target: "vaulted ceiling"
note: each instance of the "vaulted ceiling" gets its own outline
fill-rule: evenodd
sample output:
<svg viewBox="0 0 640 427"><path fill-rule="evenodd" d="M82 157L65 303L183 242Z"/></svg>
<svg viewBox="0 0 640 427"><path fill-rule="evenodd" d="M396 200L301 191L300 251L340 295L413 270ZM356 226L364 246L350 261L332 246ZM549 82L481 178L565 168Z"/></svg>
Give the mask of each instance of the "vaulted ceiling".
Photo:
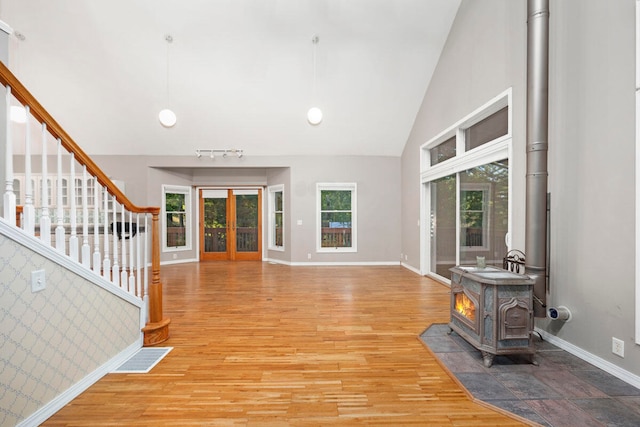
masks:
<svg viewBox="0 0 640 427"><path fill-rule="evenodd" d="M9 67L84 150L91 154L193 155L196 148L241 148L247 155L401 155L458 7L460 0L121 0L99 1L75 0L0 0L0 19L16 31L9 39ZM172 129L160 126L157 112L168 106L177 114L177 123ZM311 106L320 106L325 116L317 127L309 124L305 115ZM315 34L320 39L316 45L311 42ZM165 41L168 34L174 42Z"/></svg>

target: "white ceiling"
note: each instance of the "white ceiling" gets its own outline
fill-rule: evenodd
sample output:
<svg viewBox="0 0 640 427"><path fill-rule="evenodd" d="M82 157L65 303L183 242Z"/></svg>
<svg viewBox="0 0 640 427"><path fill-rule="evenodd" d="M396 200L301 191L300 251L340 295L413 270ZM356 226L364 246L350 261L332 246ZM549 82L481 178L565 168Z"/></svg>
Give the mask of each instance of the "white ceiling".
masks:
<svg viewBox="0 0 640 427"><path fill-rule="evenodd" d="M10 68L83 149L91 154L193 155L196 148L242 148L246 156L259 155L339 154L399 156L403 150L460 1L456 0L180 0L0 0L0 19L26 38L10 37ZM177 113L179 123L169 130L158 124L157 113L167 105ZM325 112L323 122L315 127L306 121L307 109L316 104ZM316 91L314 100L312 36L316 35ZM165 42L165 35L173 36L173 44Z"/></svg>

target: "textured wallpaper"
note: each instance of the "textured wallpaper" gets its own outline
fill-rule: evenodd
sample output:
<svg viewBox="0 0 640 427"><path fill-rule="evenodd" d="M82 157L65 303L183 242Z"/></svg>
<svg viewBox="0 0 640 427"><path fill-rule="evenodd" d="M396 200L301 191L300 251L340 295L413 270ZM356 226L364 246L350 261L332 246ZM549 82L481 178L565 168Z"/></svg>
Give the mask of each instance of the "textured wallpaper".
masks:
<svg viewBox="0 0 640 427"><path fill-rule="evenodd" d="M12 426L20 422L104 364L140 338L140 312L139 308L8 238L0 234L0 426ZM31 271L42 269L46 271L46 289L35 293L31 291Z"/></svg>

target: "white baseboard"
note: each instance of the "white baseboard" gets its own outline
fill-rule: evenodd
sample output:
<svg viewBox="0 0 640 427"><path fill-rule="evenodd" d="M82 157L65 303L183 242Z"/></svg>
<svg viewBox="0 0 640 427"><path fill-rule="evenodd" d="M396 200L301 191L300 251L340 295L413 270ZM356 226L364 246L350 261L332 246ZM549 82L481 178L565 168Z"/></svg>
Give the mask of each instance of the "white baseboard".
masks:
<svg viewBox="0 0 640 427"><path fill-rule="evenodd" d="M292 262L288 265L295 266L398 266L400 262L394 261L387 262Z"/></svg>
<svg viewBox="0 0 640 427"><path fill-rule="evenodd" d="M535 331L541 335L542 339L595 366L629 384L640 389L640 376L634 374L610 362L584 350L541 329L536 327Z"/></svg>
<svg viewBox="0 0 640 427"><path fill-rule="evenodd" d="M180 264L185 263L191 263L200 261L196 258L191 258L193 259L183 259L177 260L161 261L160 264L161 266L164 265ZM148 264L149 267L151 267L151 264Z"/></svg>
<svg viewBox="0 0 640 427"><path fill-rule="evenodd" d="M17 427L28 427L37 426L41 424L90 387L103 377L121 365L136 353L142 346L142 336L139 340L132 344L106 363L91 373L35 412L30 416L21 422L17 424Z"/></svg>
<svg viewBox="0 0 640 427"><path fill-rule="evenodd" d="M415 268L407 263L401 262L400 265L405 268L419 275L421 275L420 270Z"/></svg>

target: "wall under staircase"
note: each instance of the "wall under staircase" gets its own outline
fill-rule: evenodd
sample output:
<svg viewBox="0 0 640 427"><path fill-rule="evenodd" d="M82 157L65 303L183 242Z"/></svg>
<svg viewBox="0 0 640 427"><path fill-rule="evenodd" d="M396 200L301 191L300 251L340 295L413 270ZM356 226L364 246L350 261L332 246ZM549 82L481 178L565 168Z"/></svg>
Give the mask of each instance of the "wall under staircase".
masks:
<svg viewBox="0 0 640 427"><path fill-rule="evenodd" d="M0 219L0 426L38 425L103 376L121 364L142 346L143 340L141 329L145 325L144 303L138 299L33 237ZM44 270L45 289L32 292L32 271Z"/></svg>

